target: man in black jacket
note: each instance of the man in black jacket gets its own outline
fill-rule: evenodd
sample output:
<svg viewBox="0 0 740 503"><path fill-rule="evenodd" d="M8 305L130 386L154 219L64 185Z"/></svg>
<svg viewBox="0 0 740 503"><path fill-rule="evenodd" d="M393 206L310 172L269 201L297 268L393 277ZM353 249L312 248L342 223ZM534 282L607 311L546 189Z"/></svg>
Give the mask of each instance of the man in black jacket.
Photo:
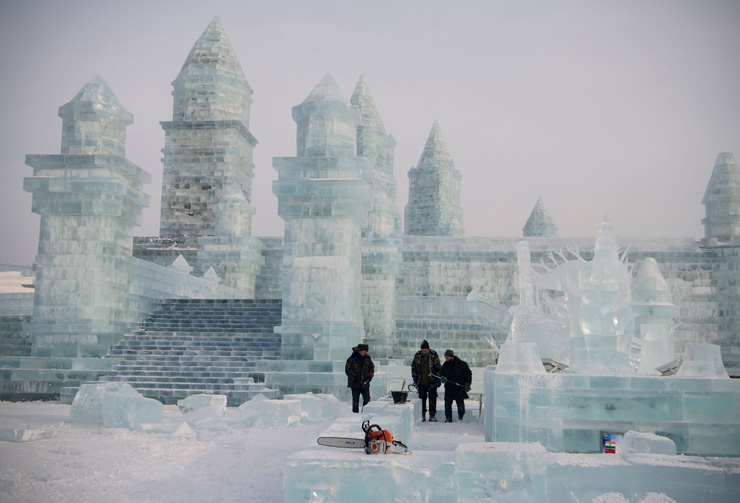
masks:
<svg viewBox="0 0 740 503"><path fill-rule="evenodd" d="M440 384L440 379L431 375L438 376L441 368L440 360L436 351L430 349L428 342L425 339L421 344L421 349L415 355L411 365L412 379L417 388L419 396L422 402L422 422L426 421L427 403L427 397L429 401L429 422L435 422L437 395L437 389Z"/></svg>
<svg viewBox="0 0 740 503"><path fill-rule="evenodd" d="M467 392L470 391L472 380L472 373L467 363L455 356L453 350L449 349L444 352L445 361L441 369L441 380L445 385L445 423L452 423L452 401L456 401L459 420L463 420L465 412L464 400L468 397Z"/></svg>
<svg viewBox="0 0 740 503"><path fill-rule="evenodd" d="M371 358L367 353L369 346L365 344L360 344L353 348L353 354L347 359L345 367L345 372L348 377L348 386L352 392L352 411L359 414L359 398L361 394L363 398L363 408L370 400L370 394L369 390L370 382L374 375L374 365Z"/></svg>

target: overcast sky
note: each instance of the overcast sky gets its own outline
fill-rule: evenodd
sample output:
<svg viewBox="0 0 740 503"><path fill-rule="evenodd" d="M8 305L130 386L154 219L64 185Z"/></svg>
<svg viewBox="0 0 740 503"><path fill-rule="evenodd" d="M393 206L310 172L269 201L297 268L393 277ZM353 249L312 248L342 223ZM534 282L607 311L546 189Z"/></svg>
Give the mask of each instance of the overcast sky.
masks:
<svg viewBox="0 0 740 503"><path fill-rule="evenodd" d="M736 1L428 1L138 1L46 1L4 0L0 5L0 206L0 260L31 265L38 246L38 216L31 213L31 195L22 191L23 178L33 173L24 163L25 154L58 154L62 134L57 108L70 100L91 77L100 74L135 119L127 131L127 158L152 174L152 184L144 187L153 200L136 235L158 235L164 134L158 122L172 120L171 84L195 41L214 16L219 16L254 92L250 129L256 137L253 235L280 236L283 229L270 183L278 176L272 165L273 156L294 156L296 129L290 111L329 72L349 98L360 74L364 74L386 128L397 140L395 169L401 215L408 197L408 170L418 161L433 121L437 120L462 179L461 192L466 236L519 236L539 195L565 237L595 236L603 215L608 213L619 236L702 237L703 196L718 152L729 151L740 157L740 2Z"/></svg>

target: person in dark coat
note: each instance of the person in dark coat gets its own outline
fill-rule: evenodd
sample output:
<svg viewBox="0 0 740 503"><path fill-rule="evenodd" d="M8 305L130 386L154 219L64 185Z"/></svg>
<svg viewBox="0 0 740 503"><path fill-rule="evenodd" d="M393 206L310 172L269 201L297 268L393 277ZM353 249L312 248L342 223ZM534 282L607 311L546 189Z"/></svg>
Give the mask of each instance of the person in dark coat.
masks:
<svg viewBox="0 0 740 503"><path fill-rule="evenodd" d="M361 394L363 398L363 408L370 400L370 394L369 389L370 383L374 375L374 365L371 358L367 353L369 346L365 344L360 344L353 348L353 354L347 359L345 367L345 372L348 378L348 386L352 392L352 411L359 414L359 398Z"/></svg>
<svg viewBox="0 0 740 503"><path fill-rule="evenodd" d="M467 363L455 356L451 349L447 349L444 354L445 358L445 362L442 366L441 371L441 380L445 385L445 423L452 423L452 402L456 401L459 420L463 420L465 412L464 400L468 398L467 392L470 391L472 380L472 373Z"/></svg>
<svg viewBox="0 0 740 503"><path fill-rule="evenodd" d="M426 421L427 403L427 397L429 401L429 422L435 422L437 395L437 388L442 384L438 377L441 367L441 363L437 352L430 349L428 342L425 339L421 344L420 349L415 355L411 365L412 379L417 388L422 404L422 422Z"/></svg>

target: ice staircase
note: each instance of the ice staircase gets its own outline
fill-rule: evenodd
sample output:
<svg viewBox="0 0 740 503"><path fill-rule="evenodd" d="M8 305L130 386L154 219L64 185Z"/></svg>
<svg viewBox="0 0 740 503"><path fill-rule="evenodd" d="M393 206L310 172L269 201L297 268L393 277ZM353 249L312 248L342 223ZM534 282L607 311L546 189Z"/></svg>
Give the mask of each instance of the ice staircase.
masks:
<svg viewBox="0 0 740 503"><path fill-rule="evenodd" d="M107 357L120 359L110 374L100 377L102 381L127 382L145 396L159 400L166 404L173 404L189 395L202 393L227 395L228 406L237 406L259 394L272 398L279 396L279 391L266 388L254 368L258 360L279 360L281 337L273 331L281 322L281 302L277 300L229 299L174 299L165 301L154 310L138 329L125 336L119 343L109 350Z"/></svg>

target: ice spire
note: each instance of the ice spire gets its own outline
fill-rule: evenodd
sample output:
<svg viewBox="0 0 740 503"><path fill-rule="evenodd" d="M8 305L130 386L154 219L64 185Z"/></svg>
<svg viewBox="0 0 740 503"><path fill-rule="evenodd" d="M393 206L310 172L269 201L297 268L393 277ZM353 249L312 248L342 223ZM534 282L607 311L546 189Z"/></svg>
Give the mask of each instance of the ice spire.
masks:
<svg viewBox="0 0 740 503"><path fill-rule="evenodd" d="M314 88L301 104L292 108L292 115L297 125L297 157L305 157L323 156L328 157L357 157L357 127L361 120L361 114L342 93L335 80L328 73Z"/></svg>
<svg viewBox="0 0 740 503"><path fill-rule="evenodd" d="M460 205L460 188L461 174L456 170L438 123L435 119L418 165L409 171L409 201L405 209L405 235L460 236L464 234L462 209Z"/></svg>
<svg viewBox="0 0 740 503"><path fill-rule="evenodd" d="M126 126L133 124L133 115L122 106L108 85L101 76L97 75L88 81L72 100L59 108L58 115L63 120L61 154L112 154L125 156Z"/></svg>
<svg viewBox="0 0 740 503"><path fill-rule="evenodd" d="M705 206L706 217L702 221L705 228L705 245L737 241L740 237L740 169L737 165L733 154L729 152L719 153L702 202Z"/></svg>
<svg viewBox="0 0 740 503"><path fill-rule="evenodd" d="M523 229L523 237L557 237L559 234L559 229L552 218L550 214L545 207L542 197L540 195Z"/></svg>
<svg viewBox="0 0 740 503"><path fill-rule="evenodd" d="M435 120L433 124L418 165L418 169L430 165L435 165L439 163L443 163L445 167L450 167L454 169L452 165L452 160L445 141L442 135L438 122Z"/></svg>
<svg viewBox="0 0 740 503"><path fill-rule="evenodd" d="M239 120L249 127L250 108L252 91L218 17L214 17L206 29L194 45L173 84L174 90L173 120L203 121L212 120Z"/></svg>
<svg viewBox="0 0 740 503"><path fill-rule="evenodd" d="M364 76L362 74L359 78L350 101L354 106L358 107L362 115L364 129L373 129L385 136L385 129L375 104ZM363 155L359 151L357 155Z"/></svg>

